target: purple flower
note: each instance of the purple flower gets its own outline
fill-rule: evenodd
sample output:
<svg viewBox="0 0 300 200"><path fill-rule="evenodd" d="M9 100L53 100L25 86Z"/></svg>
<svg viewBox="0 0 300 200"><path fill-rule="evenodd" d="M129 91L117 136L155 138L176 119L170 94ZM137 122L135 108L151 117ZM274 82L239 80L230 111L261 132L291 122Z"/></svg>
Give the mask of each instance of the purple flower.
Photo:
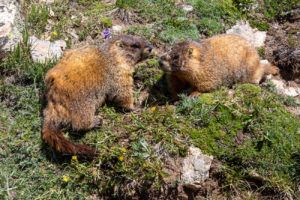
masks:
<svg viewBox="0 0 300 200"><path fill-rule="evenodd" d="M110 38L111 34L110 30L107 28L105 29L104 29L103 33L104 39L106 39Z"/></svg>

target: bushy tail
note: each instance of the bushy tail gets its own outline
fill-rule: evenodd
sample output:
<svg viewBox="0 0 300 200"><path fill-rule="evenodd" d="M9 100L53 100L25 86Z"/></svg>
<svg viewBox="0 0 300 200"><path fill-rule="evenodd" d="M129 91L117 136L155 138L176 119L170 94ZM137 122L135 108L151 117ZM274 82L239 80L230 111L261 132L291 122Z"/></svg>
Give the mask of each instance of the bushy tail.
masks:
<svg viewBox="0 0 300 200"><path fill-rule="evenodd" d="M97 151L91 147L87 146L88 145L74 144L72 143L65 138L60 130L58 130L49 124L49 122L45 122L42 131L42 137L43 141L49 145L51 147L58 152L69 155L77 155L79 158L84 159L88 159L88 160L92 159L97 155Z"/></svg>

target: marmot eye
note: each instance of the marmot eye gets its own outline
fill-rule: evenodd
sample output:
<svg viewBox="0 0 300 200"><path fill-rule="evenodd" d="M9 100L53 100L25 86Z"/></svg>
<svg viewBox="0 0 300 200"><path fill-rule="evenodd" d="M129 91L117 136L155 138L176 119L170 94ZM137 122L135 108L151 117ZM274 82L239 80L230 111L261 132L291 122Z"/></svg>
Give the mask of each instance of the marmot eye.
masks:
<svg viewBox="0 0 300 200"><path fill-rule="evenodd" d="M134 44L130 46L133 48L138 48L142 47L138 44Z"/></svg>

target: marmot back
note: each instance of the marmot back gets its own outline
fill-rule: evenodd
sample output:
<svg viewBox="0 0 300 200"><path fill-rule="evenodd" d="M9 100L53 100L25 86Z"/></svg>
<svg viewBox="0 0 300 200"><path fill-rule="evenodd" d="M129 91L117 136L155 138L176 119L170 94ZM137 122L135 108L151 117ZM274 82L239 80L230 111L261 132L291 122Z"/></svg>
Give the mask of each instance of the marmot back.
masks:
<svg viewBox="0 0 300 200"><path fill-rule="evenodd" d="M87 46L80 48L67 51L59 63L47 72L45 80L47 91L46 90L47 105L44 111L44 119L42 131L42 139L53 148L57 151L65 154L82 156L87 158L95 156L97 154L96 150L86 145L74 144L63 137L62 128L71 128L76 131L87 130L99 126L101 120L95 116L96 109L107 100L113 101L126 110L129 111L134 109L133 87L133 80L132 76L133 70L133 65L147 57L152 49L148 43L140 38L132 36L120 36L108 40L99 48L91 46Z"/></svg>
<svg viewBox="0 0 300 200"><path fill-rule="evenodd" d="M198 93L209 92L221 86L231 86L236 83L251 83L258 84L264 76L269 73L274 74L278 74L278 68L267 64L260 64L260 60L255 48L250 45L246 40L236 35L219 35L208 39L206 39L199 43L195 42L183 42L176 44L168 54L161 57L161 65L163 69L168 75L168 81L173 97L176 98L178 93L186 86L190 86L192 90L192 96Z"/></svg>

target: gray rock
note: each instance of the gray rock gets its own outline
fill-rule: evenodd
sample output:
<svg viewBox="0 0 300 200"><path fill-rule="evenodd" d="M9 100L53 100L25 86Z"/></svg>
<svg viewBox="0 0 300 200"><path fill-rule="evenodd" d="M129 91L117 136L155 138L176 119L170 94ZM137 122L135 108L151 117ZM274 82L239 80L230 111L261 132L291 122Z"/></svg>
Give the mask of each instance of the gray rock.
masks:
<svg viewBox="0 0 300 200"><path fill-rule="evenodd" d="M40 40L34 36L30 36L29 40L31 47L31 56L34 62L38 62L43 63L47 61L52 60L58 59L62 56L63 52L63 51L66 47L66 42L62 40L60 40L53 42L46 40Z"/></svg>
<svg viewBox="0 0 300 200"><path fill-rule="evenodd" d="M275 85L276 91L280 94L288 96L295 97L300 96L300 88L298 87L294 87L286 86L288 85L284 82L286 81L280 80L271 80L273 79L269 80Z"/></svg>
<svg viewBox="0 0 300 200"><path fill-rule="evenodd" d="M181 181L182 183L187 185L194 186L201 183L206 180L209 176L209 172L213 158L212 156L209 156L202 153L200 149L193 146L189 148L188 155L182 162L182 166L181 173L182 173L181 177Z"/></svg>
<svg viewBox="0 0 300 200"><path fill-rule="evenodd" d="M21 19L20 10L20 6L17 0L0 0L0 58L4 56L5 56L5 54L11 50L21 41L22 37L22 32L24 24L22 17Z"/></svg>
<svg viewBox="0 0 300 200"><path fill-rule="evenodd" d="M238 21L232 28L226 31L227 34L235 34L240 36L244 38L248 41L255 47L263 47L266 39L267 34L263 31L259 31L256 29L251 28L251 27L248 22L240 21Z"/></svg>

